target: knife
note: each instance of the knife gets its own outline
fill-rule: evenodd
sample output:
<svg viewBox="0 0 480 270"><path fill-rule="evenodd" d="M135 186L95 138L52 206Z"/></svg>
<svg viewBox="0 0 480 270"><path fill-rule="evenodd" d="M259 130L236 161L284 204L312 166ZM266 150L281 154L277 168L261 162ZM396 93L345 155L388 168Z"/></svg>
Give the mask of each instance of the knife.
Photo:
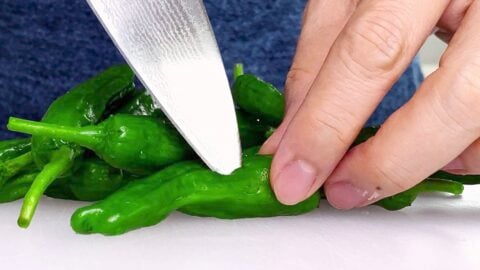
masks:
<svg viewBox="0 0 480 270"><path fill-rule="evenodd" d="M215 37L202 0L86 0L123 56L135 72L139 79L152 96L156 104L167 116L203 161L213 170L222 174L229 174L241 165L241 150L234 106L228 80Z"/></svg>

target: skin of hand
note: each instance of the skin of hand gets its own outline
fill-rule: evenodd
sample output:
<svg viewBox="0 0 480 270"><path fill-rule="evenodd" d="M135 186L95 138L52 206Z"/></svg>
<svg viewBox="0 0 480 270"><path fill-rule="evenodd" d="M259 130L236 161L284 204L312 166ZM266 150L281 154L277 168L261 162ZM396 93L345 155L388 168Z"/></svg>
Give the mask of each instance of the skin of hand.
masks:
<svg viewBox="0 0 480 270"><path fill-rule="evenodd" d="M291 205L303 200L315 192L323 185L329 202L338 209L348 209L365 206L410 188L440 168L456 174L480 174L480 17L480 1L473 0L348 0L310 0L305 11L302 31L293 63L286 82L286 119L260 150L263 154L275 154L271 170L271 184L281 203ZM402 74L432 31L440 28L435 34L450 44L441 59L440 68L427 78L410 101L389 117L376 135L366 142L350 149L351 143L387 92Z"/></svg>

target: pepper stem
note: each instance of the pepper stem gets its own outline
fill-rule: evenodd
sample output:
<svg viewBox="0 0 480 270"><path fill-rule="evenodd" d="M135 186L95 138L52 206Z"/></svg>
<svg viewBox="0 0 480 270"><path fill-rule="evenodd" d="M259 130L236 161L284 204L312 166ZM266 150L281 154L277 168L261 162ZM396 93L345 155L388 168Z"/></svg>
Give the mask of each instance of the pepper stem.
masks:
<svg viewBox="0 0 480 270"><path fill-rule="evenodd" d="M31 164L32 164L33 160L31 151L17 157L4 162L4 163L0 164L0 187L2 187L10 178L14 176L20 171L27 166Z"/></svg>
<svg viewBox="0 0 480 270"><path fill-rule="evenodd" d="M32 219L41 197L50 184L70 167L73 156L72 151L67 147L62 147L55 151L52 155L51 161L47 164L37 176L33 182L32 185L25 196L20 214L17 222L20 228L24 228L28 227Z"/></svg>
<svg viewBox="0 0 480 270"><path fill-rule="evenodd" d="M75 143L88 148L95 148L101 141L101 129L95 126L77 127L62 126L48 123L31 121L12 117L10 117L7 126L9 130L33 135L36 136L45 136L51 138L63 140Z"/></svg>
<svg viewBox="0 0 480 270"><path fill-rule="evenodd" d="M427 178L426 180L417 185L418 191L422 193L429 192L442 192L449 193L453 195L461 195L463 192L464 188L463 184L455 181L448 180L437 178Z"/></svg>
<svg viewBox="0 0 480 270"><path fill-rule="evenodd" d="M234 81L236 81L238 77L242 76L243 74L244 76L244 68L243 64L239 63L238 63L234 65L233 73L234 79Z"/></svg>

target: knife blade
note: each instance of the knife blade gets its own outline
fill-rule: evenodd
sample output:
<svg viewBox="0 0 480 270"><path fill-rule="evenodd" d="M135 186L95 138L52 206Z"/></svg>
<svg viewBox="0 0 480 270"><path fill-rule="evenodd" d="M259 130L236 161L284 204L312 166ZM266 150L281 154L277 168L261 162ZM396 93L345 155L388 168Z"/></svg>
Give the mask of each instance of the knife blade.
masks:
<svg viewBox="0 0 480 270"><path fill-rule="evenodd" d="M152 96L155 102L164 112L195 151L211 169L222 174L229 174L241 165L241 149L235 112L229 84L216 40L202 0L86 0L125 59L135 72L139 79Z"/></svg>

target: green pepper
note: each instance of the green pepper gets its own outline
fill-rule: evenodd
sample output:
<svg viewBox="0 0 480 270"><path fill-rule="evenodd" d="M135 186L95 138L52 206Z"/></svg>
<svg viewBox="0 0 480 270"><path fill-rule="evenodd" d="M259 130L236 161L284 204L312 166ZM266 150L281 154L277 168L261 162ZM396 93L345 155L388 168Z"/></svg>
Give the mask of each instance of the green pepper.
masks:
<svg viewBox="0 0 480 270"><path fill-rule="evenodd" d="M122 187L130 181L134 180L135 176L127 174L110 166L102 160L96 157L91 157L81 162L79 168L70 176L56 180L45 193L47 196L57 198L84 201L97 201L107 197Z"/></svg>
<svg viewBox="0 0 480 270"><path fill-rule="evenodd" d="M272 128L263 124L259 121L251 117L240 110L236 110L237 119L242 146L244 149L258 145L264 142L265 138L261 135ZM144 91L139 92L121 108L115 113L120 114L130 114L142 116L152 116L161 120L169 121L168 119L161 110L156 108L150 95Z"/></svg>
<svg viewBox="0 0 480 270"><path fill-rule="evenodd" d="M20 176L15 179L13 179L4 185L0 190L0 203L11 202L23 198L29 189L34 180L38 173L36 172L29 172Z"/></svg>
<svg viewBox="0 0 480 270"><path fill-rule="evenodd" d="M76 211L72 216L71 225L76 232L85 234L90 233L101 233L107 235L114 235L121 234L134 229L156 224L166 218L171 211L178 210L191 215L202 216L209 216L226 219L256 217L266 217L284 215L297 215L308 212L316 208L319 202L319 197L316 193L300 204L293 206L286 206L277 201L269 183L269 169L271 161L271 156L257 156L244 157L243 167L228 176L221 175L211 171L200 164L195 162L186 162L173 165L147 178L133 182L104 200Z"/></svg>
<svg viewBox="0 0 480 270"><path fill-rule="evenodd" d="M414 187L408 190L393 196L380 200L376 204L388 210L393 211L399 210L412 205L413 201L417 198L420 193L433 192L440 192L449 193L455 195L461 195L464 189L463 184L458 182L447 180L442 179L428 178Z"/></svg>
<svg viewBox="0 0 480 270"><path fill-rule="evenodd" d="M31 140L29 139L14 139L10 140L2 141L0 143L0 162L3 162L19 156L26 153L31 150Z"/></svg>
<svg viewBox="0 0 480 270"><path fill-rule="evenodd" d="M287 215L296 215L308 212L316 208L320 197L325 198L322 190L298 205L292 206L285 206L278 202L270 187L269 180L269 170L272 157L256 155L258 147L245 150L243 167L228 176L219 175L203 167L200 163L192 162L185 162L173 165L156 174L144 179L129 184L119 191L102 201L77 210L72 216L71 223L74 230L79 233L99 233L107 235L117 235L135 229L156 224L166 218L170 212L176 210L190 215L215 217L227 219ZM383 199L376 204L388 210L399 210L410 205L420 193L431 192L443 192L459 195L463 192L463 184L447 180L429 178L412 188L394 196Z"/></svg>
<svg viewBox="0 0 480 270"><path fill-rule="evenodd" d="M152 117L121 114L116 114L97 126L75 127L69 127L30 121L15 118L11 118L7 127L11 130L69 141L90 149L112 166L134 173L145 175L156 171L160 168L167 165L194 157L194 152L184 140L171 123L166 120L159 120ZM267 127L259 123L250 121L239 112L239 127L243 146L248 147L263 142L263 135Z"/></svg>
<svg viewBox="0 0 480 270"><path fill-rule="evenodd" d="M243 67L236 65L234 72L236 77L233 87L232 92L234 100L238 106L242 109L266 123L277 127L283 119L285 111L285 103L283 95L279 90L272 85L251 74L243 74Z"/></svg>
<svg viewBox="0 0 480 270"><path fill-rule="evenodd" d="M100 119L105 111L107 106L134 90L133 89L133 83L134 75L128 66L123 65L112 67L95 77L76 87L52 103L41 122L77 127L94 124ZM83 154L83 149L78 145L43 136L32 136L32 151L33 157L36 163L42 170L33 183L29 191L26 195L18 221L19 226L26 228L30 223L41 196L47 188L55 179L69 171L73 164L75 159Z"/></svg>
<svg viewBox="0 0 480 270"><path fill-rule="evenodd" d="M12 177L16 175L33 162L31 152L31 143L30 139L15 139L11 140L0 142L0 188Z"/></svg>
<svg viewBox="0 0 480 270"><path fill-rule="evenodd" d="M17 157L0 163L0 189L7 181L7 180L16 175L25 168L29 165L33 163L32 153L30 151Z"/></svg>
<svg viewBox="0 0 480 270"><path fill-rule="evenodd" d="M246 114L242 111L236 109L236 114L241 144L243 149L247 149L256 146L260 145L266 140L265 133L272 128L271 127L253 118Z"/></svg>
<svg viewBox="0 0 480 270"><path fill-rule="evenodd" d="M105 198L113 193L130 181L136 179L135 176L123 173L122 171L111 167L103 161L95 157L91 157L80 162L80 166L76 169L74 173L66 177L57 179L45 192L45 195L54 198L84 201L97 201ZM13 201L24 197L31 185L38 172L36 171L29 171L13 180L9 181L4 187L0 189L0 203Z"/></svg>
<svg viewBox="0 0 480 270"><path fill-rule="evenodd" d="M186 175L174 181L183 181L185 185L192 184L195 188L194 192L187 198L183 202L183 206L179 207L179 211L190 215L221 218L226 219L298 215L312 211L318 207L320 197L319 194L314 194L310 197L297 205L289 206L281 204L276 198L271 188L269 177L269 173L271 162L271 156L266 156L255 155L243 158L243 166L232 174L228 176L221 176L208 170L194 172L190 175Z"/></svg>
<svg viewBox="0 0 480 270"><path fill-rule="evenodd" d="M152 116L156 117L160 119L168 119L161 110L156 107L151 96L144 90L136 91L133 97L128 100L120 109L115 112L115 114L128 114L142 116Z"/></svg>
<svg viewBox="0 0 480 270"><path fill-rule="evenodd" d="M169 122L158 120L153 117L118 114L111 117L97 126L75 127L66 127L43 123L11 118L8 125L10 129L69 141L90 149L112 166L117 168L124 169L130 172L143 175L151 173L166 165L193 157L193 152L183 138Z"/></svg>

